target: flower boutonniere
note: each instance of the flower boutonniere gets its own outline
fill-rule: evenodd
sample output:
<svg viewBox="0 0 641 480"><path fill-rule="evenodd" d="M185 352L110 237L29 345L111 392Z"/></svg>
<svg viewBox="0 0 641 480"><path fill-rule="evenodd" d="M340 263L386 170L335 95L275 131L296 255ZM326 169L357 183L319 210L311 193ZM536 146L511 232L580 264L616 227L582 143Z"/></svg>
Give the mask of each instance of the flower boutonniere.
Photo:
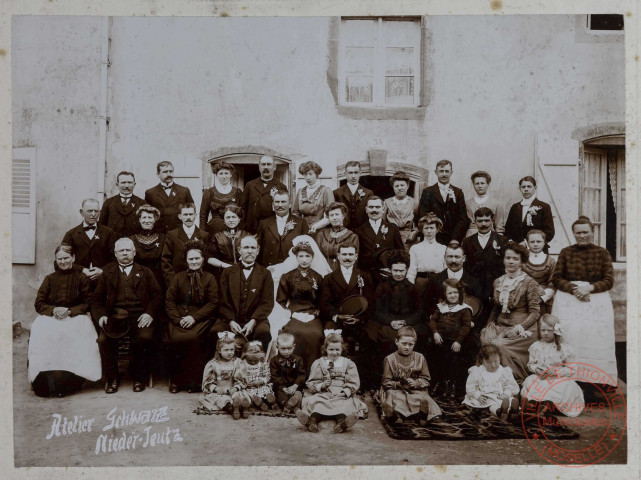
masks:
<svg viewBox="0 0 641 480"><path fill-rule="evenodd" d="M157 247L161 246L160 245L159 242L156 242L155 245Z"/></svg>
<svg viewBox="0 0 641 480"><path fill-rule="evenodd" d="M131 206L132 208L136 206L135 205L134 203L131 203Z"/></svg>
<svg viewBox="0 0 641 480"><path fill-rule="evenodd" d="M384 240L386 238L386 234L389 232L389 228L385 225L381 225L380 231L381 231Z"/></svg>
<svg viewBox="0 0 641 480"><path fill-rule="evenodd" d="M312 289L314 290L318 290L318 284L315 278L313 278L312 281Z"/></svg>
<svg viewBox="0 0 641 480"><path fill-rule="evenodd" d="M136 273L136 277L140 277L140 273Z"/></svg>
<svg viewBox="0 0 641 480"><path fill-rule="evenodd" d="M526 218L526 225L529 226L533 226L533 224L532 217L537 214L538 211L542 209L542 207L538 206L530 206L527 211Z"/></svg>
<svg viewBox="0 0 641 480"><path fill-rule="evenodd" d="M456 204L456 198L454 190L450 187L447 192L447 198L452 200L454 204L455 202Z"/></svg>
<svg viewBox="0 0 641 480"><path fill-rule="evenodd" d="M175 198L176 194L175 192L174 192L172 192L172 196L174 196Z"/></svg>
<svg viewBox="0 0 641 480"><path fill-rule="evenodd" d="M357 192L359 196L359 198L363 198L365 195L365 193L363 189L361 188L357 190Z"/></svg>
<svg viewBox="0 0 641 480"><path fill-rule="evenodd" d="M250 292L255 293L256 292L256 288L254 288L250 290L252 291Z"/></svg>
<svg viewBox="0 0 641 480"><path fill-rule="evenodd" d="M285 223L283 235L286 235L288 232L293 230L296 226L297 225L295 221L293 220L291 220Z"/></svg>
<svg viewBox="0 0 641 480"><path fill-rule="evenodd" d="M100 238L98 234L96 234L95 236L94 234L94 239L99 240L97 239L101 239Z"/></svg>
<svg viewBox="0 0 641 480"><path fill-rule="evenodd" d="M279 190L275 187L272 187L270 191L270 196L273 197L274 197L274 196L278 191Z"/></svg>
<svg viewBox="0 0 641 480"><path fill-rule="evenodd" d="M494 249L497 256L498 256L502 255L500 253L501 248L499 244L498 244L496 240L494 240L492 244L493 249Z"/></svg>
<svg viewBox="0 0 641 480"><path fill-rule="evenodd" d="M359 274L357 277L357 286L360 288L364 288L365 286L364 280L362 276Z"/></svg>

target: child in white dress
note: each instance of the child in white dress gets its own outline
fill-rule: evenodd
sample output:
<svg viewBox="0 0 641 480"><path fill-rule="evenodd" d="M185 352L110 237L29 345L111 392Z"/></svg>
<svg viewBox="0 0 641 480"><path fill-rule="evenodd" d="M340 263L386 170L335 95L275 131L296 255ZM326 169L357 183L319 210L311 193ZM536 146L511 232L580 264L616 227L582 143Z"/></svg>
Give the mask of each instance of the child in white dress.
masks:
<svg viewBox="0 0 641 480"><path fill-rule="evenodd" d="M296 415L300 423L307 427L310 432L318 432L318 420L332 419L336 421L334 432L340 433L353 426L359 418L359 412L362 416L367 410L366 405L359 399L355 395L360 385L359 375L356 366L352 360L342 356L342 352L346 350L346 346L341 336L342 330L325 330L325 339L322 349L322 357L313 362L307 383L307 387L313 394L303 396L301 409L296 411Z"/></svg>
<svg viewBox="0 0 641 480"><path fill-rule="evenodd" d="M234 419L240 418L240 407L244 407L243 415L246 419L245 411L251 404L247 401L243 401L234 385L234 376L242 361L235 356L235 345L234 334L230 332L219 332L216 348L216 353L213 359L206 364L203 375L202 388L203 395L200 400L200 405L205 411L212 412L223 410L233 414Z"/></svg>
<svg viewBox="0 0 641 480"><path fill-rule="evenodd" d="M474 408L489 408L490 412L494 414L503 420L509 420L513 414L518 413L519 407L518 395L519 387L514 377L510 367L502 367L500 359L500 350L494 344L487 344L481 347L478 357L479 366L474 366L469 369L469 374L466 384L466 396L462 403Z"/></svg>
<svg viewBox="0 0 641 480"><path fill-rule="evenodd" d="M564 364L573 360L573 352L570 346L563 341L560 320L553 315L547 314L540 319L540 340L532 344L529 348L530 357L527 367L533 374L525 379L522 386L521 396L534 405L527 406L528 411L537 411L540 416L552 411L550 403L554 404L557 410L570 417L576 417L582 412L584 404L584 397L581 389L575 381L562 378L572 377L572 370ZM535 404L541 402L541 406Z"/></svg>

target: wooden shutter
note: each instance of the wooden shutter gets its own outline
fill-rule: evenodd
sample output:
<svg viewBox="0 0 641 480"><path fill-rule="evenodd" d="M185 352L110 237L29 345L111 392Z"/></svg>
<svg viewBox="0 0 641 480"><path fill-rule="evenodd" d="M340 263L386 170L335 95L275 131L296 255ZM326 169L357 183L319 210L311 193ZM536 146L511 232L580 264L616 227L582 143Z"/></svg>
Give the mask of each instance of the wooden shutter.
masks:
<svg viewBox="0 0 641 480"><path fill-rule="evenodd" d="M537 198L550 204L554 218L555 236L550 245L550 253L558 254L563 247L574 244L574 240L571 230L572 223L578 218L579 202L579 145L577 141L557 134L547 134L543 133L536 136L535 159L535 177L537 181Z"/></svg>
<svg viewBox="0 0 641 480"><path fill-rule="evenodd" d="M13 148L12 169L12 214L11 218L12 240L12 262L18 264L35 264L36 236L36 207L35 184L36 148Z"/></svg>

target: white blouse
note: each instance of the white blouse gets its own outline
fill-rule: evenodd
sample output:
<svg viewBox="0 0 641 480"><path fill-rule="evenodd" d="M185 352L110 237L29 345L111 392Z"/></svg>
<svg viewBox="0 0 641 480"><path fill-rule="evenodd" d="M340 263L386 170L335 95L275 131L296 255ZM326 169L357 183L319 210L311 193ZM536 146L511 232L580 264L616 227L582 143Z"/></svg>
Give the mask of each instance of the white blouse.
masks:
<svg viewBox="0 0 641 480"><path fill-rule="evenodd" d="M430 243L423 241L410 247L410 263L407 278L410 282L414 283L418 272L429 272L436 273L441 272L446 268L445 261L445 254L446 246L436 242Z"/></svg>

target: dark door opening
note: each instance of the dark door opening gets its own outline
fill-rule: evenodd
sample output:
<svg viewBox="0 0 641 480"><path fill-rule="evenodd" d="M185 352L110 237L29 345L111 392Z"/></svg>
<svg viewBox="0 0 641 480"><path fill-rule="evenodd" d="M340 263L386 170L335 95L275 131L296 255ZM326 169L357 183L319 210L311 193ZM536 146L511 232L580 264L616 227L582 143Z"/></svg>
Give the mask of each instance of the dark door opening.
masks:
<svg viewBox="0 0 641 480"><path fill-rule="evenodd" d="M390 176L380 176L364 175L360 177L359 183L363 186L371 190L378 196L384 200L394 196L394 192L392 187L389 182ZM415 182L411 179L407 194L412 197L415 190ZM341 186L346 184L346 180L341 180L340 183Z"/></svg>

